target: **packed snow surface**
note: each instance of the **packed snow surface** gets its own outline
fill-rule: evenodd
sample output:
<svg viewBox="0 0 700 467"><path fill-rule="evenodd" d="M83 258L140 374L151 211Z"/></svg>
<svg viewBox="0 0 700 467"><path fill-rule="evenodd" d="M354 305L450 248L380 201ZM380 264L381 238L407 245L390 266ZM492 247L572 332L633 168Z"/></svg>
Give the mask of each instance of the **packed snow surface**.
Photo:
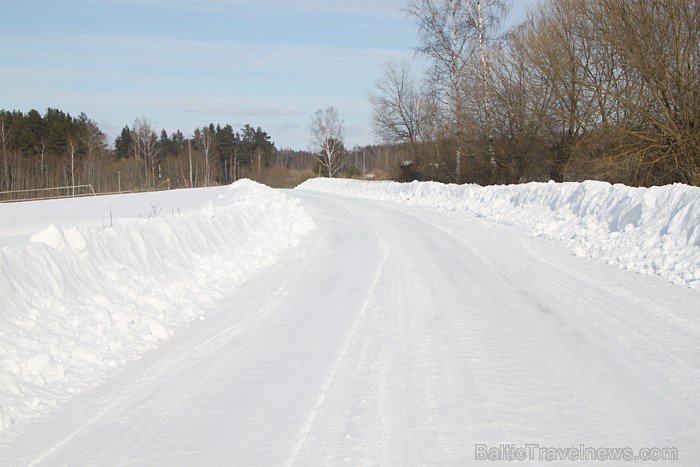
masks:
<svg viewBox="0 0 700 467"><path fill-rule="evenodd" d="M493 221L513 226L528 233L564 243L577 255L595 258L638 273L660 275L678 284L685 284L692 288L700 288L700 188L680 184L648 188L634 188L594 181L582 183L534 183L504 186L450 185L432 182L397 183L393 182L368 182L352 180L332 180L319 178L310 180L301 185L301 189L379 200L467 213Z"/></svg>
<svg viewBox="0 0 700 467"><path fill-rule="evenodd" d="M167 340L182 326L199 317L235 287L275 261L314 224L301 208L278 192L246 180L228 187L79 199L0 204L1 233L0 270L0 434L21 419L54 406L57 401L102 381L106 369L125 365L159 343Z"/></svg>
<svg viewBox="0 0 700 467"><path fill-rule="evenodd" d="M314 466L611 465L700 466L700 293L685 276L698 267L690 248L697 248L697 194L683 186L639 192L597 184L533 186L483 189L434 185L316 181L296 190L277 192L246 181L228 187L111 197L0 205L2 255L0 288L0 391L5 430L0 433L0 462L3 466L226 465ZM570 247L531 234L536 227L553 239L566 229L584 252L619 253L606 245L656 222L660 244L680 273L667 277L639 274L573 254ZM637 213L625 215L624 196L639 199L635 193L650 193ZM323 193L312 189L397 199L404 204ZM644 463L645 458L663 453L679 459ZM479 208L482 219L462 211ZM515 452L526 455L524 462L513 462ZM486 449L492 461L476 461ZM656 221L646 208L655 205Z"/></svg>

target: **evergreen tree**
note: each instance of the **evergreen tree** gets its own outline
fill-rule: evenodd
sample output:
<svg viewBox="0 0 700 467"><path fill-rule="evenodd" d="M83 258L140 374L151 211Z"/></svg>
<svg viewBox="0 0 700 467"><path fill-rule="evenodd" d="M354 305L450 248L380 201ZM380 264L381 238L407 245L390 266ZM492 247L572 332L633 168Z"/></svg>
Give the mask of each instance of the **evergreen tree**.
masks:
<svg viewBox="0 0 700 467"><path fill-rule="evenodd" d="M265 166L269 166L270 163L274 156L275 150L275 145L271 141L271 137L264 131L259 127L257 127L254 134L254 153L260 152L262 155L262 161Z"/></svg>
<svg viewBox="0 0 700 467"><path fill-rule="evenodd" d="M48 153L55 157L60 157L65 153L68 143L68 134L72 129L72 120L70 116L65 114L61 111L56 109L47 109L45 117L45 123L48 130L46 137L47 149Z"/></svg>
<svg viewBox="0 0 700 467"><path fill-rule="evenodd" d="M120 135L115 138L114 147L114 155L118 158L124 158L128 157L133 154L133 138L130 130L128 126L125 126L122 130Z"/></svg>
<svg viewBox="0 0 700 467"><path fill-rule="evenodd" d="M172 156L180 156L184 152L185 144L185 139L183 133L179 130L175 131L177 132L172 133L170 138L172 150Z"/></svg>
<svg viewBox="0 0 700 467"><path fill-rule="evenodd" d="M222 170L220 180L222 183L229 184L232 180L236 162L235 158L236 142L236 136L231 125L228 124L223 127L217 125L216 130L216 148L219 155L221 167Z"/></svg>
<svg viewBox="0 0 700 467"><path fill-rule="evenodd" d="M32 153L38 145L40 140L45 139L44 130L44 121L40 113L33 108L22 120L21 127L18 139L18 148L23 154L28 155Z"/></svg>
<svg viewBox="0 0 700 467"><path fill-rule="evenodd" d="M169 156L174 155L174 147L171 140L168 135L167 131L163 128L161 131L159 142L158 142L161 149L161 153L165 156Z"/></svg>

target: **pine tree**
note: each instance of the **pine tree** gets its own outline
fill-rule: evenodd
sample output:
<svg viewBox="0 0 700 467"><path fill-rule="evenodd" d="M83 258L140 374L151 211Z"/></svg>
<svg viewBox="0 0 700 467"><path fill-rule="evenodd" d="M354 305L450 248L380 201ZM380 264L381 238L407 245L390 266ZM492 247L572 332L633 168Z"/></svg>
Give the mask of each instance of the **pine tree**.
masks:
<svg viewBox="0 0 700 467"><path fill-rule="evenodd" d="M122 130L120 135L115 138L114 147L114 155L118 158L125 158L133 155L133 138L130 130L128 126L125 126Z"/></svg>

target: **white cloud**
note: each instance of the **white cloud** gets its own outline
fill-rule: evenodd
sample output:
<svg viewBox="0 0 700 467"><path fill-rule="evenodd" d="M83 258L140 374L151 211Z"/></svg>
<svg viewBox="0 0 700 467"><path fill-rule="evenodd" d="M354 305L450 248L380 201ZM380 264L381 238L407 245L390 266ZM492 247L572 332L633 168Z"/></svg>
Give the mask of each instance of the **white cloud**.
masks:
<svg viewBox="0 0 700 467"><path fill-rule="evenodd" d="M64 64L68 66L79 66L89 52L89 59L101 62L123 62L128 59L139 62L154 64L180 63L191 59L195 68L209 59L249 59L247 64L260 66L272 61L295 61L350 62L358 60L383 60L390 57L402 56L406 54L406 50L360 47L335 47L318 45L298 44L291 42L253 42L210 40L176 39L136 34L49 34L42 36L27 38L24 42L18 41L16 53L20 54L24 51L35 56L57 53L69 58L74 58L75 62Z"/></svg>
<svg viewBox="0 0 700 467"><path fill-rule="evenodd" d="M224 99L218 98L214 99L210 96L188 96L171 98L150 100L153 107L177 109L189 113L208 115L243 117L265 117L288 116L296 116L303 113L303 109L296 104L275 102L261 102L256 99L251 99L243 97L228 97Z"/></svg>
<svg viewBox="0 0 700 467"><path fill-rule="evenodd" d="M201 10L202 8L225 9L246 8L294 11L323 12L359 15L371 17L397 17L405 15L402 10L407 4L408 0L361 0L345 1L323 0L296 0L292 2L288 0L110 0L116 3L131 3L141 5L145 3L171 8L176 7Z"/></svg>

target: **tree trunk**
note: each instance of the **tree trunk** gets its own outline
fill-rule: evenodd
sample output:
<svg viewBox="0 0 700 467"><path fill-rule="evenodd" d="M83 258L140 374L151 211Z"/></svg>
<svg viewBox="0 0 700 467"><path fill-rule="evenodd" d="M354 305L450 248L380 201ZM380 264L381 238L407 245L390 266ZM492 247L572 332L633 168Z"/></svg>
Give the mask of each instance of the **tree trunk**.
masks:
<svg viewBox="0 0 700 467"><path fill-rule="evenodd" d="M75 177L75 147L76 149L74 138L69 138L70 158L71 182L72 197L75 197L75 184L76 186Z"/></svg>
<svg viewBox="0 0 700 467"><path fill-rule="evenodd" d="M7 148L9 137L9 130L5 127L5 123L4 118L0 121L0 137L2 138L3 160L3 181L2 190L10 190L10 176L9 161L7 152Z"/></svg>
<svg viewBox="0 0 700 467"><path fill-rule="evenodd" d="M485 125L490 165L494 170L496 167L496 162L493 131L491 120L491 100L490 71L486 53L484 33L485 28L481 6L481 0L477 0L477 24L479 47L481 63L482 89L482 104L484 113Z"/></svg>
<svg viewBox="0 0 700 467"><path fill-rule="evenodd" d="M188 143L189 163L189 182L190 186L188 187L192 188L194 187L193 176L193 167L192 158L191 141L192 140L188 139Z"/></svg>

